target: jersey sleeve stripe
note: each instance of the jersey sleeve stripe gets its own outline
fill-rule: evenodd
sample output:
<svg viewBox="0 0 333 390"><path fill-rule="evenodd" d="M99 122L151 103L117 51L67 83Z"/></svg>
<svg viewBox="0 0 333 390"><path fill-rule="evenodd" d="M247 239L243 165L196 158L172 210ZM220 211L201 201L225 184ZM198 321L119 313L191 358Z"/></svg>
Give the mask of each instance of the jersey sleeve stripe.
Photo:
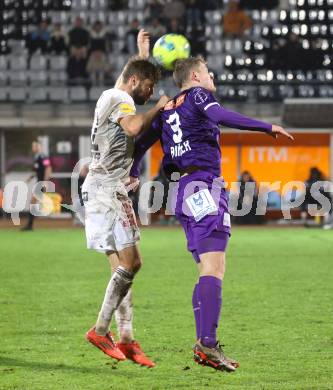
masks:
<svg viewBox="0 0 333 390"><path fill-rule="evenodd" d="M219 103L217 102L214 102L210 103L206 106L204 108L205 111L209 108L214 105L219 105Z"/></svg>

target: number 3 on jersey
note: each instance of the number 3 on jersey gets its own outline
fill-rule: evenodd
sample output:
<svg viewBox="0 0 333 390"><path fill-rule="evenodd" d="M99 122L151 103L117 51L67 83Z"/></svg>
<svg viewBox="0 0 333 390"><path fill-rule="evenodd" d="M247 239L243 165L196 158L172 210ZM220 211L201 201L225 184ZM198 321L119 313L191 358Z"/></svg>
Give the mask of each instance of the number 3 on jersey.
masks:
<svg viewBox="0 0 333 390"><path fill-rule="evenodd" d="M182 141L183 133L180 127L181 123L180 122L179 116L177 112L175 112L169 116L168 120L166 120L166 123L168 123L173 131L174 132L173 136L173 140L175 144L181 143Z"/></svg>

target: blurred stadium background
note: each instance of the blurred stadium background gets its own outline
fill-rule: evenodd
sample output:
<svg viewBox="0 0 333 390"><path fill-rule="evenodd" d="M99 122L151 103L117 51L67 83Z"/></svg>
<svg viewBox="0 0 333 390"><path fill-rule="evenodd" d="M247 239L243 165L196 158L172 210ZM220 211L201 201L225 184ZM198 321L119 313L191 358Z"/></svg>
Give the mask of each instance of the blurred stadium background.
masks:
<svg viewBox="0 0 333 390"><path fill-rule="evenodd" d="M282 181L282 185L292 180L305 182L312 167L317 167L323 177L331 181L333 173L333 75L332 71L333 49L333 0L301 0L239 1L237 15L229 14L231 6L227 0L192 1L134 0L2 0L0 7L0 189L13 180L24 180L31 172L31 141L38 137L42 143L44 153L50 156L53 170L52 179L63 203L70 204L70 175L77 161L90 155L90 130L95 103L102 91L112 86L129 56L135 52L135 34L141 25L151 32L153 42L165 32L181 32L191 41L192 53L204 55L217 80L218 95L225 106L251 116L282 124L295 135L295 143L282 140L275 141L263 135L224 129L222 138L223 152L223 176L227 182L235 181L247 170L256 183ZM161 154L160 145L155 145L146 158L145 178L158 177ZM153 101L165 93L171 96L177 93L170 74L166 73L156 88ZM280 218L281 196L291 196L277 191L270 194L268 218ZM62 209L56 216L66 217L66 210Z"/></svg>
<svg viewBox="0 0 333 390"><path fill-rule="evenodd" d="M295 141L274 140L264 135L224 128L221 143L223 155L223 175L227 182L236 181L248 170L247 180L274 182L307 181L311 168L317 168L317 177L333 181L333 0L241 0L236 15L229 13L230 5L228 0L0 0L0 328L1 340L0 363L0 388L9 390L108 389L231 389L255 390L333 389L332 316L332 232L318 229L235 227L228 251L228 269L224 289L222 325L220 334L228 352L242 363L235 375L222 375L193 364L190 352L194 335L190 299L196 272L180 228L142 228L141 248L144 260L144 267L135 284L135 336L158 364L154 370L145 370L127 362L117 365L84 342L84 334L93 321L109 275L109 268L102 255L85 249L84 230L72 228L72 214L59 203L71 204L71 173L78 160L90 156L90 132L95 104L102 90L112 87L128 57L135 52L135 38L138 27L143 26L151 32L153 41L166 32L181 32L190 40L193 54L204 54L216 78L219 96L224 106L250 116L284 125L295 137ZM1 207L3 189L7 183L28 179L32 172L31 141L40 139L44 153L50 156L56 193L51 218L38 218L35 232L21 234ZM242 223L274 222L281 219L281 198L300 195L277 191L270 193L266 217L237 220ZM144 179L157 178L167 185L160 171L161 148L156 144L146 156ZM153 102L163 93L173 96L176 91L170 74L166 73L156 88ZM155 224L175 224L174 219L160 214L152 217ZM298 208L292 212L292 223L303 223ZM320 226L324 222L317 217L308 221Z"/></svg>

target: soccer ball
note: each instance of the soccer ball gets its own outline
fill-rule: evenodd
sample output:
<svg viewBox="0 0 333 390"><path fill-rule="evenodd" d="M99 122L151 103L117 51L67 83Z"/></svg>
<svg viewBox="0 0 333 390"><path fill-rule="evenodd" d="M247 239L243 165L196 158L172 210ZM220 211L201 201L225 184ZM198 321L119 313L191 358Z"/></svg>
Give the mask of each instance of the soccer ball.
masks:
<svg viewBox="0 0 333 390"><path fill-rule="evenodd" d="M187 39L183 35L177 34L167 34L159 38L155 44L153 48L153 56L157 63L167 70L173 70L174 62L178 59L184 59L189 57L190 53L190 45Z"/></svg>

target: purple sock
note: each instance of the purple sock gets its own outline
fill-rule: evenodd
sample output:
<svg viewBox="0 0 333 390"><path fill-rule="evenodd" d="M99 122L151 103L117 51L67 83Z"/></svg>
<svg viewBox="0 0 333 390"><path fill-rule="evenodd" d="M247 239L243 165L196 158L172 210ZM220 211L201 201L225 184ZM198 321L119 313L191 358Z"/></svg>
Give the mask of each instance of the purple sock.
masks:
<svg viewBox="0 0 333 390"><path fill-rule="evenodd" d="M208 347L211 348L215 346L217 342L216 337L216 331L218 326L222 302L222 281L214 276L200 276L197 290L200 304L200 339L203 344Z"/></svg>
<svg viewBox="0 0 333 390"><path fill-rule="evenodd" d="M196 339L198 340L200 336L200 306L198 296L198 284L196 284L193 291L192 300L192 304L195 321L196 327Z"/></svg>

